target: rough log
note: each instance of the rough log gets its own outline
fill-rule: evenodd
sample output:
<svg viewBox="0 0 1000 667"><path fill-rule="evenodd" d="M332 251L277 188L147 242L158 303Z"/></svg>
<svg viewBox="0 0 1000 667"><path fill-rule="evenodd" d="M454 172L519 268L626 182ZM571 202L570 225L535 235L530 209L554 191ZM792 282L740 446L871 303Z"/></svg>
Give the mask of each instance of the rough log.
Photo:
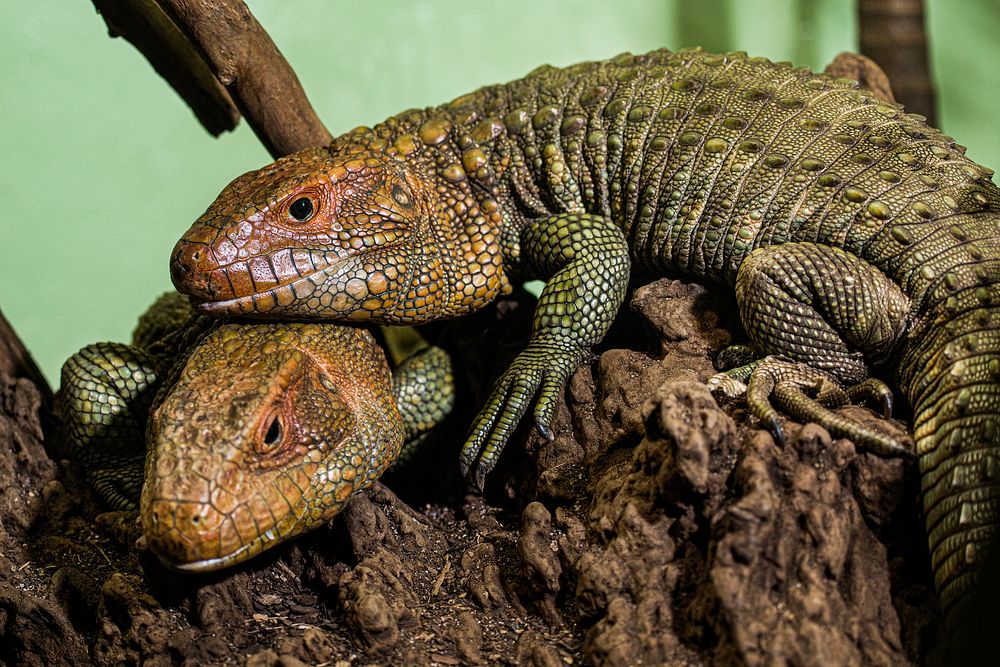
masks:
<svg viewBox="0 0 1000 667"><path fill-rule="evenodd" d="M930 77L928 55L928 39L924 23L924 0L858 0L858 13L861 52L878 63L890 79L898 101L906 106L907 110L926 116L930 124L936 126L936 105L934 88Z"/></svg>
<svg viewBox="0 0 1000 667"><path fill-rule="evenodd" d="M331 136L312 108L293 70L243 2L236 0L129 0L125 2L93 0L114 34L119 34L135 45L188 103L208 131L215 134L234 127L240 112L271 155L276 158L305 148L330 143Z"/></svg>
<svg viewBox="0 0 1000 667"><path fill-rule="evenodd" d="M159 75L163 77L188 105L205 129L214 136L235 128L241 115L226 89L217 79L200 54L171 19L154 0L92 0L108 27L111 37L122 37L134 45Z"/></svg>
<svg viewBox="0 0 1000 667"><path fill-rule="evenodd" d="M45 406L51 406L53 393L47 381L31 355L2 313L0 311L0 375L5 375L11 379L25 378L35 385Z"/></svg>

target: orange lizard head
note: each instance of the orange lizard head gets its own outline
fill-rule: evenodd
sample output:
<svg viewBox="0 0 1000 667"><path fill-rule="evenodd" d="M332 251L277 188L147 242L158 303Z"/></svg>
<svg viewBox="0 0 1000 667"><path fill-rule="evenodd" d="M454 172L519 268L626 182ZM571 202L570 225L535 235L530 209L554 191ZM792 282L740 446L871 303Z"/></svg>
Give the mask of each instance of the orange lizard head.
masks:
<svg viewBox="0 0 1000 667"><path fill-rule="evenodd" d="M369 321L381 323L417 323L463 313L485 304L507 285L499 265L498 233L469 193L463 194L403 155L343 141L328 148L304 150L232 181L175 246L170 260L172 280L179 291L191 297L200 312L212 315Z"/></svg>
<svg viewBox="0 0 1000 667"><path fill-rule="evenodd" d="M384 355L366 329L318 323L224 324L204 339L185 362L172 385L151 412L147 440L150 444L140 508L144 542L169 568L191 572L211 571L242 562L266 549L328 522L355 492L369 486L396 457L404 438L404 425L392 393L392 381Z"/></svg>

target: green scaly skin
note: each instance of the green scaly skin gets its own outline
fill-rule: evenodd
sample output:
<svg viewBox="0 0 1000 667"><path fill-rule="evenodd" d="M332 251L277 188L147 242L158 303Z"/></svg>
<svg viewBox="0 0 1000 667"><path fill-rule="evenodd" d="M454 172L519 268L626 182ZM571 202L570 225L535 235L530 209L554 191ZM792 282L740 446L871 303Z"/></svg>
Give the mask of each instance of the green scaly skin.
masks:
<svg viewBox="0 0 1000 667"><path fill-rule="evenodd" d="M170 262L175 285L209 314L411 323L450 317L478 308L509 289L509 276L546 278L531 343L502 378L477 421L461 460L482 480L517 421L537 394L535 417L545 433L560 385L594 342L602 338L622 300L631 264L648 273L684 274L735 286L745 327L757 351L804 364L845 384L860 382L876 366L891 374L912 405L929 540L937 586L946 611L967 599L1000 517L1000 292L1000 192L990 181L991 172L965 158L961 147L900 107L883 103L850 82L740 54L663 51L558 69L544 66L518 82L483 88L440 107L408 112L340 137L329 147L301 152L236 179L176 245ZM781 392L789 403L808 393L790 383ZM848 424L845 431L866 445L865 435Z"/></svg>
<svg viewBox="0 0 1000 667"><path fill-rule="evenodd" d="M94 487L114 508L139 510L144 542L169 568L201 573L240 563L270 547L330 521L354 493L371 485L396 459L405 440L417 439L449 412L453 397L449 358L438 348L427 348L401 364L394 377L375 339L365 329L328 324L221 324L197 315L179 295L167 295L151 308L134 333L135 345L101 343L86 347L64 364L61 405L68 438Z"/></svg>

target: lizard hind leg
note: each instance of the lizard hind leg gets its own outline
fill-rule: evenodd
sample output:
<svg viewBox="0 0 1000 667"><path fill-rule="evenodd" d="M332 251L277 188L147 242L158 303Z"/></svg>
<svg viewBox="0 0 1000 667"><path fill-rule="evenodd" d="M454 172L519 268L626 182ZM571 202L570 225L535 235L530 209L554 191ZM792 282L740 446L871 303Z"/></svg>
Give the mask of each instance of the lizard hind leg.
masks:
<svg viewBox="0 0 1000 667"><path fill-rule="evenodd" d="M747 401L752 412L780 436L778 416L770 400L797 419L817 422L833 434L854 439L858 444L885 455L909 454L909 449L903 444L828 409L861 398L875 399L887 416L892 406L891 392L883 382L869 378L869 367L890 360L905 331L909 300L896 284L876 268L851 253L836 248L809 243L790 243L756 249L742 264L737 275L736 294L743 322L754 348L770 356L711 378L713 389L732 395L746 386Z"/></svg>

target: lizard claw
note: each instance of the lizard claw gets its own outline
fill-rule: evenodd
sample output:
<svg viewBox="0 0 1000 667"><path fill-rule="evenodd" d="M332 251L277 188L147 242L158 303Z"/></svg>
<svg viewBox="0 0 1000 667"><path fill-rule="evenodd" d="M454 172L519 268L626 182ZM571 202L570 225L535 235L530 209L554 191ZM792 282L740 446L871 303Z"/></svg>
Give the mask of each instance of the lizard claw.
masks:
<svg viewBox="0 0 1000 667"><path fill-rule="evenodd" d="M485 485L485 478L490 470L485 465L479 465L476 469L474 479L472 481L476 488L481 494L484 489Z"/></svg>
<svg viewBox="0 0 1000 667"><path fill-rule="evenodd" d="M874 399L882 404L884 412L891 412L892 393L885 384L876 379L869 379L844 390L832 377L802 364L775 357L767 357L755 368L748 383L747 402L751 412L770 427L779 443L785 443L771 399L786 413L800 422L814 422L826 428L833 436L850 438L859 446L882 456L912 456L909 448L895 438L862 423L833 412L830 408L846 404L853 398Z"/></svg>
<svg viewBox="0 0 1000 667"><path fill-rule="evenodd" d="M891 394L882 397L882 411L883 417L887 420L891 418L893 410L893 398Z"/></svg>
<svg viewBox="0 0 1000 667"><path fill-rule="evenodd" d="M874 378L869 378L845 390L848 398L851 402L868 400L878 404L885 419L890 419L893 411L893 394L891 389L882 381Z"/></svg>
<svg viewBox="0 0 1000 667"><path fill-rule="evenodd" d="M772 434L776 442L779 446L784 447L786 442L783 429L777 416L772 414L769 421L769 426Z"/></svg>
<svg viewBox="0 0 1000 667"><path fill-rule="evenodd" d="M578 355L567 354L565 349L536 341L531 343L514 361L497 382L486 404L474 421L469 438L463 447L460 460L463 473L467 478L475 463L474 482L482 490L486 475L493 469L506 443L534 398L538 396L534 412L536 427L540 434L548 440L555 438L549 426L556 408L562 386L576 367Z"/></svg>

